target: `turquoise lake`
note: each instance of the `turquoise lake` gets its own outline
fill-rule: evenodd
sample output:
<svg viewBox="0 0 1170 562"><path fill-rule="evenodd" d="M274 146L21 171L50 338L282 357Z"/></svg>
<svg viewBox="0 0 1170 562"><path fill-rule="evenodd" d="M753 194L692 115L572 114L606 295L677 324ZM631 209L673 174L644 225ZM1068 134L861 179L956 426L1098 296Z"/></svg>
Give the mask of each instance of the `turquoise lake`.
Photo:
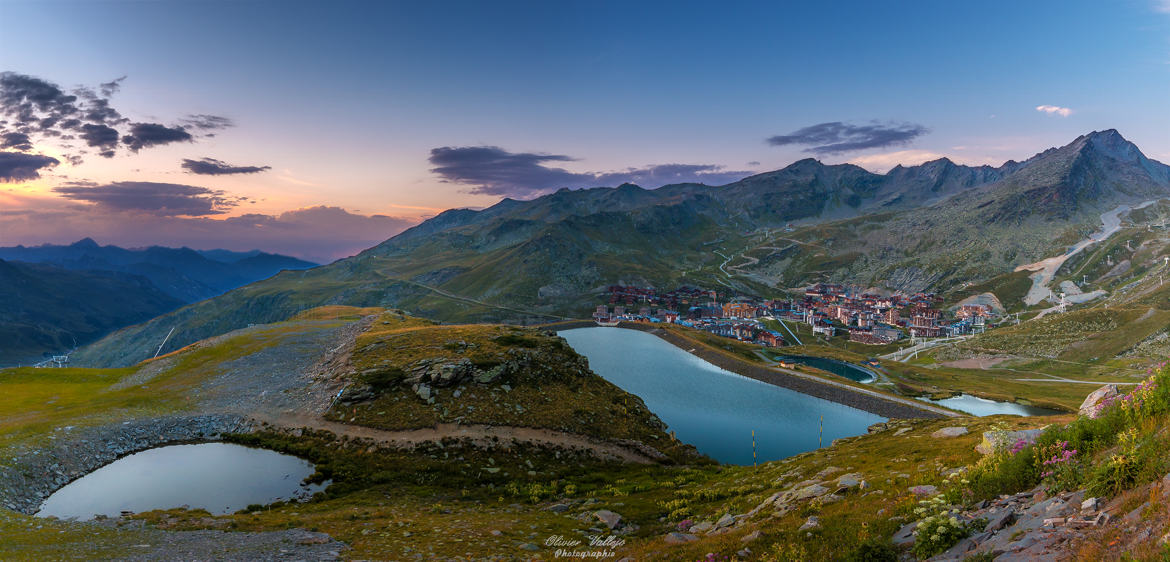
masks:
<svg viewBox="0 0 1170 562"><path fill-rule="evenodd" d="M833 439L864 434L869 425L886 420L880 416L754 380L717 367L648 333L620 328L590 327L559 332L578 353L588 358L593 371L626 391L636 395L675 432L678 439L693 445L701 452L721 462L745 465L752 464L752 433L754 429L758 462L777 460L817 448L819 424L823 415L823 445L828 446Z"/></svg>

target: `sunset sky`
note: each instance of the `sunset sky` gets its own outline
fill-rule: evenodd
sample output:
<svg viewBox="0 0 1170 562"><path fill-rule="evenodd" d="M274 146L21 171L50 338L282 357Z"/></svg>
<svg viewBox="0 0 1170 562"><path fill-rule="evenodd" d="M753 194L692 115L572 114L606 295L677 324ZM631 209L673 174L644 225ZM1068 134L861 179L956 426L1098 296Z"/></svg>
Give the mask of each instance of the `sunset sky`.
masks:
<svg viewBox="0 0 1170 562"><path fill-rule="evenodd" d="M729 3L569 2L9 2L0 4L0 174L0 245L71 242L84 237L122 246L164 245L277 251L321 261L352 254L446 208L490 206L502 197L529 198L557 189L636 183L648 188L684 180L720 185L810 156L828 163L853 162L878 172L943 156L969 165L1018 160L1092 130L1116 128L1153 158L1170 162L1170 1Z"/></svg>

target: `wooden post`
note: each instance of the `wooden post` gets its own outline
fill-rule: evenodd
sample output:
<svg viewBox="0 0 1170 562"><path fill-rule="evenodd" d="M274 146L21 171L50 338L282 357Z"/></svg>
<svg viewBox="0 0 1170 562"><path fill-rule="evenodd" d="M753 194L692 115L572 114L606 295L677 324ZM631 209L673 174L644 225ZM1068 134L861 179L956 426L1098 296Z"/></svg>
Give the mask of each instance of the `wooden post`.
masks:
<svg viewBox="0 0 1170 562"><path fill-rule="evenodd" d="M752 446L753 462L753 466L756 466L757 462L757 455L755 435L754 428L751 432L752 438Z"/></svg>

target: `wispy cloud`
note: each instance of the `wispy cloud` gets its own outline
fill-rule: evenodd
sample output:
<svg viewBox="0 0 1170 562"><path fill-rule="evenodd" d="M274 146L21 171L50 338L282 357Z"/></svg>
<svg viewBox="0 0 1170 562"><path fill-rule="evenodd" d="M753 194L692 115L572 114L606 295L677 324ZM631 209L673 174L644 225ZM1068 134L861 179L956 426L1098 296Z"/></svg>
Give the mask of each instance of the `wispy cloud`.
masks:
<svg viewBox="0 0 1170 562"><path fill-rule="evenodd" d="M1040 105L1035 108L1037 111L1051 115L1056 115L1062 117L1067 117L1073 113L1073 110L1067 107L1064 107L1052 105Z"/></svg>
<svg viewBox="0 0 1170 562"><path fill-rule="evenodd" d="M1154 11L1161 13L1170 13L1170 0L1153 0L1152 5Z"/></svg>
<svg viewBox="0 0 1170 562"><path fill-rule="evenodd" d="M743 178L753 172L726 170L722 165L708 164L663 164L606 172L574 172L549 164L576 161L573 157L559 154L511 152L496 146L473 146L469 147L443 147L432 149L429 160L434 167L431 171L448 182L472 186L471 193L524 198L546 194L561 188L575 189L631 183L653 188L672 183L701 183L721 185Z"/></svg>
<svg viewBox="0 0 1170 562"><path fill-rule="evenodd" d="M840 122L826 122L802 128L789 134L770 137L765 141L772 146L800 145L807 146L804 152L822 155L831 155L867 149L904 145L909 143L916 138L929 132L927 128L921 125L912 123L882 123L875 121L867 125L857 125Z"/></svg>

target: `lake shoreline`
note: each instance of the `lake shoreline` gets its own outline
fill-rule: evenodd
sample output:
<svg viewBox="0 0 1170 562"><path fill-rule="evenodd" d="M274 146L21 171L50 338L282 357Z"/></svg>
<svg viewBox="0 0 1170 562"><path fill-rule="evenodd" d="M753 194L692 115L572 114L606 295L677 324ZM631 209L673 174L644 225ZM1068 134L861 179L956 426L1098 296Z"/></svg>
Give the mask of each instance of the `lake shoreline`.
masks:
<svg viewBox="0 0 1170 562"><path fill-rule="evenodd" d="M146 450L170 445L218 442L223 434L251 432L255 424L244 417L225 414L175 415L124 421L55 432L54 438L38 447L23 447L14 451L15 457L6 460L0 474L0 506L31 516L38 511L45 499L68 484L100 468L127 456Z"/></svg>
<svg viewBox="0 0 1170 562"><path fill-rule="evenodd" d="M757 365L696 345L691 341L651 324L632 322L621 322L617 328L637 330L651 334L672 345L727 371L762 382L892 419L937 419L948 417L926 406L920 407L872 395L844 384L839 386L828 381L790 374L783 371ZM581 320L546 325L542 327L559 331L598 326L594 321Z"/></svg>

